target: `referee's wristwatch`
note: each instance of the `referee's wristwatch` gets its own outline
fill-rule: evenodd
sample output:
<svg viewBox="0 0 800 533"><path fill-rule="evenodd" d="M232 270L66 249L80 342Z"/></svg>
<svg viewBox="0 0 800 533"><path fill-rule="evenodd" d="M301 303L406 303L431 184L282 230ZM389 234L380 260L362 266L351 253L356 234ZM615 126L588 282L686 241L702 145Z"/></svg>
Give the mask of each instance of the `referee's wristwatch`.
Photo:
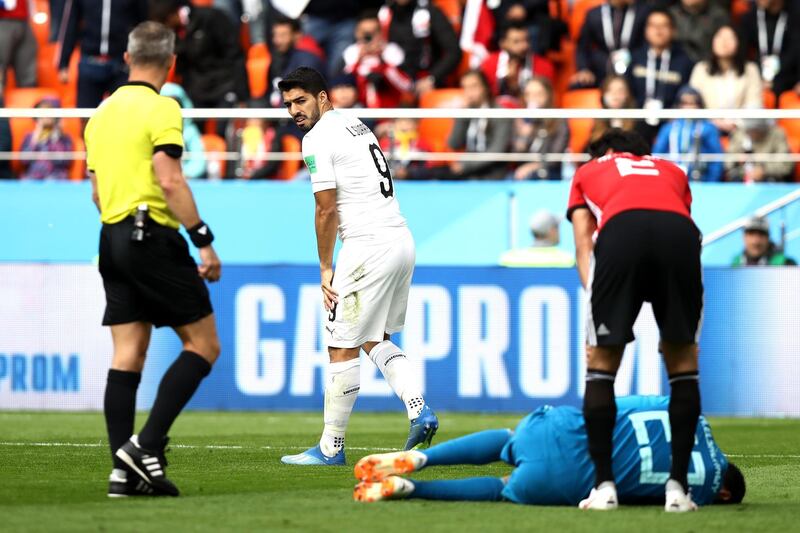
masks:
<svg viewBox="0 0 800 533"><path fill-rule="evenodd" d="M211 245L214 239L214 236L211 230L207 224L201 220L198 224L191 228L186 229L190 238L195 247L202 248Z"/></svg>

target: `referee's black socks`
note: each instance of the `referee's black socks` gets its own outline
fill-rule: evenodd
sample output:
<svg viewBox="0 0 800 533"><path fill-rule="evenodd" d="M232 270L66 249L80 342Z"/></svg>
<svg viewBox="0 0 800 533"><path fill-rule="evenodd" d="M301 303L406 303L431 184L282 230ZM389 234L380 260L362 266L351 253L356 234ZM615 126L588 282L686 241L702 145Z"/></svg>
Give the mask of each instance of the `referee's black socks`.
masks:
<svg viewBox="0 0 800 533"><path fill-rule="evenodd" d="M615 374L600 370L587 368L583 412L588 441L589 452L595 466L596 472L595 487L606 481L614 481L612 462L612 440L617 411L614 389Z"/></svg>
<svg viewBox="0 0 800 533"><path fill-rule="evenodd" d="M193 395L201 382L210 372L211 364L200 355L189 351L183 351L166 372L161 380L155 401L147 421L139 434L139 442L142 447L149 450L159 450L163 447L165 438L172 424Z"/></svg>
<svg viewBox="0 0 800 533"><path fill-rule="evenodd" d="M694 442L696 428L701 409L699 386L699 376L697 371L688 372L670 375L669 380L671 387L671 393L669 407L669 418L672 436L671 448L672 454L672 461L670 478L681 483L685 491L688 490L687 478L690 458Z"/></svg>
<svg viewBox="0 0 800 533"><path fill-rule="evenodd" d="M104 412L114 468L121 469L127 469L125 463L115 455L116 450L122 446L131 436L134 431L136 396L142 373L110 369L108 373L104 401Z"/></svg>

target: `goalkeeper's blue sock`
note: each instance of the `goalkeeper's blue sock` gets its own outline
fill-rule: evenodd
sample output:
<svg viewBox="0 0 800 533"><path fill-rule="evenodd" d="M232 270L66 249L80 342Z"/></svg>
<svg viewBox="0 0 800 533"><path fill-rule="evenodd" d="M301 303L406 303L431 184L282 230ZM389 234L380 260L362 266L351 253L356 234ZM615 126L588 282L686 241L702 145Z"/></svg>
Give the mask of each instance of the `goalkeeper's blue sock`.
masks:
<svg viewBox="0 0 800 533"><path fill-rule="evenodd" d="M427 458L425 466L467 464L482 465L500 460L501 451L513 433L507 429L482 431L442 443L421 451Z"/></svg>
<svg viewBox="0 0 800 533"><path fill-rule="evenodd" d="M465 501L502 501L502 491L505 485L502 479L491 477L481 477L456 480L422 481L411 480L415 488L408 498L436 500Z"/></svg>

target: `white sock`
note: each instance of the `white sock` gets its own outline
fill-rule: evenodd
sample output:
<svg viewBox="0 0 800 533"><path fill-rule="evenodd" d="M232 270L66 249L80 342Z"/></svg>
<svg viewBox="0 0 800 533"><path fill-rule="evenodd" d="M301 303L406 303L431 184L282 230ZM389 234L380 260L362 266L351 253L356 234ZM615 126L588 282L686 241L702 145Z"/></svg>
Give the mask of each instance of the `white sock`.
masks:
<svg viewBox="0 0 800 533"><path fill-rule="evenodd" d="M114 468L112 472L110 477L113 478L114 481L123 482L127 480L127 474L126 470Z"/></svg>
<svg viewBox="0 0 800 533"><path fill-rule="evenodd" d="M329 457L333 457L343 448L346 429L360 386L360 362L359 357L345 362L329 363L328 372L328 379L325 391L324 418L324 429L320 441L320 447L323 454Z"/></svg>
<svg viewBox="0 0 800 533"><path fill-rule="evenodd" d="M387 382L396 394L405 404L407 410L408 418L412 420L418 417L424 405L424 400L418 378L411 363L404 352L390 341L383 341L375 346L368 355L382 373Z"/></svg>

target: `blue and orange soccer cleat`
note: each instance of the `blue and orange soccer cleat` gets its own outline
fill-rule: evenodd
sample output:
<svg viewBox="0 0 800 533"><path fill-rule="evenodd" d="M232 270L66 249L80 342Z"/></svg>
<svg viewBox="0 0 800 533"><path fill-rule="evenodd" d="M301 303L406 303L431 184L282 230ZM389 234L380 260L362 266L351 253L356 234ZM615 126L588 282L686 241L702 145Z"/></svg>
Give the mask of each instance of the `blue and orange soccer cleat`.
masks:
<svg viewBox="0 0 800 533"><path fill-rule="evenodd" d="M407 450L428 448L431 444L431 442L438 429L439 423L438 419L430 407L426 403L423 407L418 417L411 420L408 438L404 449Z"/></svg>
<svg viewBox="0 0 800 533"><path fill-rule="evenodd" d="M378 482L390 476L406 474L417 471L423 468L427 459L423 452L415 450L404 451L369 455L359 460L356 464L354 470L355 477L361 481L366 482Z"/></svg>
<svg viewBox="0 0 800 533"><path fill-rule="evenodd" d="M281 462L289 465L312 466L342 466L346 465L346 459L344 447L333 457L328 457L322 453L319 444L299 454L293 455L286 455L281 458Z"/></svg>
<svg viewBox="0 0 800 533"><path fill-rule="evenodd" d="M373 502L387 500L408 498L414 490L414 485L412 481L396 476L390 476L378 482L362 482L355 486L353 497L355 501L366 502Z"/></svg>

